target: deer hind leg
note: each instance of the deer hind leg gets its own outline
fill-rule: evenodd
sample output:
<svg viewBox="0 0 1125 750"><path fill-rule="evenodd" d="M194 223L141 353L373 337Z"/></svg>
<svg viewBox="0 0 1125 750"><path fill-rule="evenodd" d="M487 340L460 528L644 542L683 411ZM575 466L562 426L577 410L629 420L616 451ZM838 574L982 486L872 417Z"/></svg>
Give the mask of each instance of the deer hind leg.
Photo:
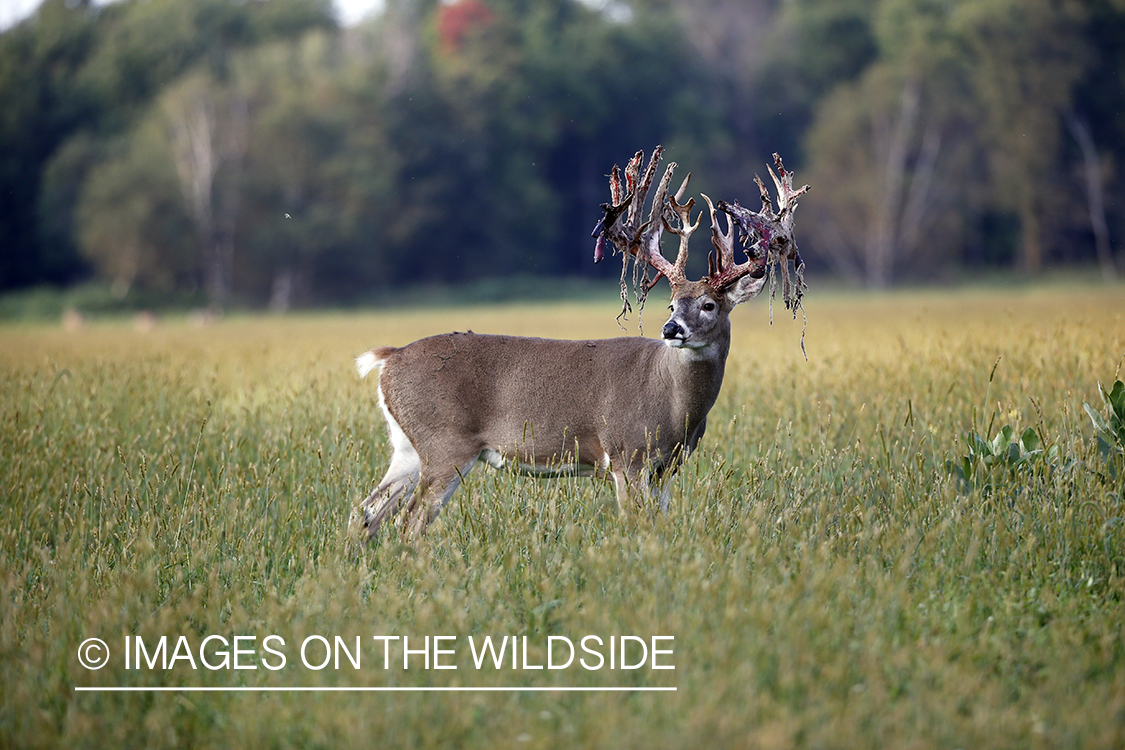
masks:
<svg viewBox="0 0 1125 750"><path fill-rule="evenodd" d="M363 523L369 537L374 536L382 522L397 511L403 498L411 495L419 484L420 476L420 465L417 454L413 452L396 451L386 474L374 491L366 498L361 507Z"/></svg>
<svg viewBox="0 0 1125 750"><path fill-rule="evenodd" d="M425 532L427 528L436 518L460 485L462 481L476 465L479 453L454 463L442 462L438 465L444 467L454 467L460 465L460 469L444 469L440 471L433 471L429 465L423 468L419 491L410 497L405 510L404 529L408 528L411 535L417 536Z"/></svg>
<svg viewBox="0 0 1125 750"><path fill-rule="evenodd" d="M393 452L389 467L383 479L361 505L363 524L370 538L374 536L382 522L397 511L403 498L412 495L420 480L421 472L421 462L417 451L386 407L380 390L380 404L384 411Z"/></svg>

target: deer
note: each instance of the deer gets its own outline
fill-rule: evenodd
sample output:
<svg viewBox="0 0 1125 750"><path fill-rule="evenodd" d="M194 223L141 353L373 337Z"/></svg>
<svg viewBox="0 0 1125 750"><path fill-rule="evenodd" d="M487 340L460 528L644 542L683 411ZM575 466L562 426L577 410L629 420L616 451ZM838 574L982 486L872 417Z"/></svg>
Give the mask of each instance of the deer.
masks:
<svg viewBox="0 0 1125 750"><path fill-rule="evenodd" d="M604 215L595 228L595 263L603 259L607 243L622 254L622 315L629 309L626 269L632 259L635 293L640 305L662 277L671 286L670 315L662 327L660 339L632 336L594 340L562 340L455 332L424 338L402 347L380 346L357 357L356 366L361 378L379 369L377 399L386 423L392 454L386 474L357 510L370 542L384 521L404 508L396 523L404 534L423 534L470 472L480 463L541 477L581 476L613 481L619 512L647 503L667 513L670 493L665 480L698 446L721 388L731 341L730 311L761 293L774 267L782 270L786 306L797 310L804 289L803 268L792 230L796 199L809 188L792 189L792 176L775 153L776 173L770 168L779 198L775 213L767 189L755 176L764 203L760 212L704 197L710 218L712 239L708 275L694 282L686 277L689 239L699 227L704 211L691 221L694 199L682 203L691 173L673 195L668 193L675 162L669 164L655 192L647 219L643 209L664 149L657 147L642 173L643 152L636 153L622 173L615 165L610 176L611 202L601 205ZM660 249L664 231L680 240L675 260L669 262ZM735 263L735 241L740 234L747 259ZM787 270L791 260L797 277L792 283ZM723 229L716 212L728 217Z"/></svg>

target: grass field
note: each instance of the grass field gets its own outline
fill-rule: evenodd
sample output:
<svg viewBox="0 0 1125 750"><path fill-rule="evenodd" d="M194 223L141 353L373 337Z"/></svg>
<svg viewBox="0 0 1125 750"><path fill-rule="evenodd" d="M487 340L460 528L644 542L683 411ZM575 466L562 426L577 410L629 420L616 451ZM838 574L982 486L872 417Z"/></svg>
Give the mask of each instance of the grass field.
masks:
<svg viewBox="0 0 1125 750"><path fill-rule="evenodd" d="M129 321L94 323L74 332L43 324L0 327L0 747L564 747L1119 748L1125 746L1125 465L1099 452L1083 402L1104 410L1097 388L1124 376L1125 292L1119 288L1053 288L808 296L807 362L800 353L800 324L778 308L770 328L764 298L737 310L727 377L702 446L673 481L670 513L617 516L611 487L577 479L538 482L491 471L474 472L424 540L411 546L392 537L364 550L349 532L349 512L382 475L389 452L372 382L357 379L350 360L364 349L452 329L575 337L619 335L612 304L230 319L204 329L173 319L142 332ZM974 455L970 432L990 439L1005 427L1035 430L1044 451L1019 453L1019 468L971 463L968 483L946 465ZM94 687L647 688L628 691L264 692L84 691ZM519 636L518 659L475 666L474 644ZM110 660L99 671L82 667L80 644L94 636L106 642ZM318 669L327 654L319 636L358 652ZM664 309L652 299L645 331L657 333ZM597 637L564 668L550 670L587 636Z"/></svg>

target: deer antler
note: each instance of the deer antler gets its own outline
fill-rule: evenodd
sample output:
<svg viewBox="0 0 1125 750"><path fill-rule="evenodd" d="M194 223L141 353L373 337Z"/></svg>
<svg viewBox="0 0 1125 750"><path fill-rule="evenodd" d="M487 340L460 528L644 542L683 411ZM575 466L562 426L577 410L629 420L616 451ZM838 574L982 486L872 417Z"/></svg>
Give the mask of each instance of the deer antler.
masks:
<svg viewBox="0 0 1125 750"><path fill-rule="evenodd" d="M804 264L799 254L793 234L793 224L797 198L809 190L808 184L793 190L793 173L785 169L779 154L773 155L777 171L767 165L777 191L780 210L775 214L769 192L757 174L754 179L760 190L763 205L760 212L753 212L739 205L737 201L732 205L720 200L716 208L726 213L743 231L742 242L749 260L730 269L721 267L727 263L733 264L733 239L725 236L726 244L721 249L718 239L713 239L721 257L718 277L709 278L708 282L713 286L726 284L748 273L762 273L775 264L779 265L783 279L783 297L786 307L797 313L805 287L803 279ZM793 262L795 280L790 279L788 261ZM713 210L712 219L715 235L719 236ZM771 297L775 282L771 278Z"/></svg>
<svg viewBox="0 0 1125 750"><path fill-rule="evenodd" d="M689 173L685 178L676 195L670 197L668 207L678 219L678 227L674 227L668 222L667 217L662 217L663 228L671 233L676 234L680 239L676 260L673 265L673 274L665 274L672 281L673 277L678 280L686 279L685 269L688 256L688 246L690 237L699 226L702 216L702 211L697 217L693 224L690 220L690 213L695 204L694 199L689 199L686 204L681 205L677 202L683 195L691 175ZM666 175L670 176L671 168Z"/></svg>
<svg viewBox="0 0 1125 750"><path fill-rule="evenodd" d="M623 313L628 310L626 275L629 257L635 258L633 283L641 307L647 294L663 276L668 279L673 288L688 281L685 274L689 238L699 225L702 213L692 222L689 216L695 201L680 204L690 179L690 172L673 197L668 195L669 185L676 163L670 163L656 189L647 221L642 222L646 195L651 186L663 149L657 146L642 175L643 152L636 152L623 173L615 165L610 177L611 203L601 204L605 214L592 234L597 238L594 259L598 263L604 256L605 241L609 241L623 252L622 287ZM723 291L747 275L760 279L775 264L780 266L786 307L797 311L804 291L803 266L793 234L793 217L797 199L809 189L808 184L795 191L792 186L793 174L785 169L779 156L774 154L775 170L767 165L777 190L778 212L774 212L770 195L760 178L755 176L764 205L758 213L724 201L713 202L704 194L711 220L713 252L709 254L709 273L702 281L716 291ZM681 238L675 262L670 262L660 251L661 234L665 229ZM734 257L735 239L740 233L736 226L740 227L742 244L748 259L738 264ZM724 231L715 210L728 214L731 222ZM793 261L795 280L790 280L789 261ZM655 278L648 278L648 267L656 270Z"/></svg>
<svg viewBox="0 0 1125 750"><path fill-rule="evenodd" d="M708 206L712 230L712 243L715 250L708 255L708 282L714 289L720 289L740 278L757 270L754 266L754 259L752 258L740 266L734 263L734 239L737 233L733 223L724 231L716 214L716 209L708 195L701 194ZM719 205L723 206L724 202L720 200Z"/></svg>
<svg viewBox="0 0 1125 750"><path fill-rule="evenodd" d="M594 257L595 264L604 257L606 239L624 253L622 280L623 313L629 309L626 280L628 257L634 257L634 284L641 306L648 293L663 276L674 286L686 281L687 239L698 224L692 225L686 216L695 202L690 200L686 206L680 206L675 200L684 194L690 173L669 203L668 191L671 177L677 165L670 162L657 186L647 220L642 222L645 199L652 184L663 148L658 146L654 151L642 176L641 169L644 153L638 150L623 172L615 165L610 176L611 202L601 206L605 214L592 233L597 239ZM681 237L681 246L674 264L662 254L660 247L662 232L666 228ZM679 228L673 229L667 222L668 213L679 218ZM650 280L648 275L649 266L657 272Z"/></svg>

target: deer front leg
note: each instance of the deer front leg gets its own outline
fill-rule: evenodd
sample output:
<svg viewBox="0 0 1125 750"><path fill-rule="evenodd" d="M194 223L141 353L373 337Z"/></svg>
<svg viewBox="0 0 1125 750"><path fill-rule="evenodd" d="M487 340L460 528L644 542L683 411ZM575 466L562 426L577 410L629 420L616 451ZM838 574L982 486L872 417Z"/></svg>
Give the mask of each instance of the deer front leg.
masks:
<svg viewBox="0 0 1125 750"><path fill-rule="evenodd" d="M609 473L613 480L619 513L625 515L635 508L649 507L658 503L661 513L667 513L670 496L670 490L657 473L646 469L633 467L632 470L622 469L614 469Z"/></svg>
<svg viewBox="0 0 1125 750"><path fill-rule="evenodd" d="M665 481L658 484L660 485L649 484L650 496L655 500L658 496L660 510L662 514L667 514L670 498L670 489Z"/></svg>
<svg viewBox="0 0 1125 750"><path fill-rule="evenodd" d="M615 493L619 514L626 515L629 510L629 497L628 487L629 481L625 471L621 469L612 470L611 474L615 488Z"/></svg>

